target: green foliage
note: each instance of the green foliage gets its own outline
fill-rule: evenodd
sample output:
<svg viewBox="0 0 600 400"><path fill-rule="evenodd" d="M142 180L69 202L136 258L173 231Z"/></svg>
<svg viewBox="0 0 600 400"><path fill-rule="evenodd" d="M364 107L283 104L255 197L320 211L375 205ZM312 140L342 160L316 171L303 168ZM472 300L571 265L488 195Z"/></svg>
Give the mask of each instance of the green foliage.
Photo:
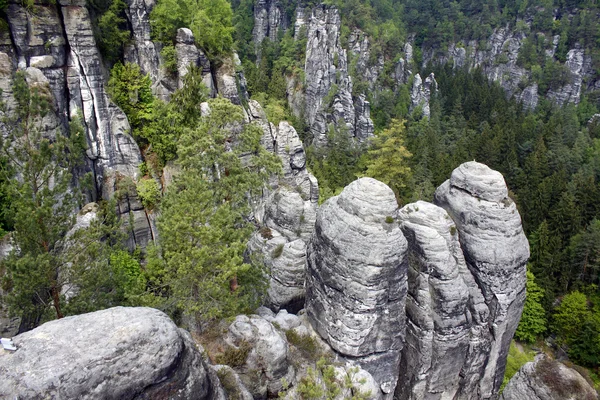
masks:
<svg viewBox="0 0 600 400"><path fill-rule="evenodd" d="M530 351L524 350L523 351L518 348L514 341L512 341L510 347L506 365L505 374L500 389L501 394L506 385L509 381L521 368L525 364L534 360L535 353Z"/></svg>
<svg viewBox="0 0 600 400"><path fill-rule="evenodd" d="M209 100L210 114L200 119L196 127L184 129L178 144L178 162L182 170L163 198L158 225L162 241L162 256L165 262L166 278L178 307L185 314L194 318L200 323L252 310L260 300L264 275L258 267L244 262L243 256L247 242L254 228L247 218L250 213L248 198L252 198L260 194L269 177L281 169L279 157L265 151L260 144L262 130L254 124L247 125L239 132L233 128L243 120L242 109L223 99Z"/></svg>
<svg viewBox="0 0 600 400"><path fill-rule="evenodd" d="M151 210L155 209L159 203L161 198L161 192L158 184L155 179L150 178L148 179L142 179L137 183L136 187L137 193L143 205L146 209Z"/></svg>
<svg viewBox="0 0 600 400"><path fill-rule="evenodd" d="M160 0L153 9L150 18L153 39L167 44L173 43L179 28L189 27L192 31L198 44L212 57L227 54L232 50L234 29L232 23L233 15L229 1L223 0Z"/></svg>
<svg viewBox="0 0 600 400"><path fill-rule="evenodd" d="M16 108L3 116L3 122L7 129L5 140L1 144L2 152L8 161L3 167L2 173L14 226L13 239L16 247L3 262L7 274L5 286L8 290L7 302L12 312L22 315L21 332L37 326L52 304L56 318L63 315L60 297L61 284L58 275L59 257L64 244L61 240L73 223L72 212L81 199L78 192L69 190L72 176L70 170L81 164L83 159L83 143L85 139L80 124L74 123L69 137L58 136L51 139L43 136L42 117L51 110L51 93L49 87L41 85L28 86L23 72L18 72L14 77L12 89Z"/></svg>
<svg viewBox="0 0 600 400"><path fill-rule="evenodd" d="M546 313L542 305L542 303L544 296L544 290L536 284L534 275L528 269L527 274L527 296L521 320L514 336L519 340L532 343L542 334L546 331L547 328Z"/></svg>
<svg viewBox="0 0 600 400"><path fill-rule="evenodd" d="M163 60L164 64L164 68L169 75L174 76L178 73L177 57L176 50L174 46L170 44L163 46L161 52L161 56Z"/></svg>
<svg viewBox="0 0 600 400"><path fill-rule="evenodd" d="M127 5L124 0L112 0L108 2L109 6L106 10L100 10L101 13L95 24L95 35L98 46L102 54L106 60L112 63L117 61L121 58L125 45L130 41L130 35L125 12Z"/></svg>
<svg viewBox="0 0 600 400"><path fill-rule="evenodd" d="M175 91L169 103L165 103L159 100L154 100L152 107L152 114L147 122L139 132L140 136L149 143L151 152L158 156L158 165L153 167L159 171L166 162L175 158L177 149L177 143L184 129L195 127L201 116L200 104L208 98L208 90L202 81L201 69L191 66L183 80L183 87ZM149 158L147 154L147 163Z"/></svg>
<svg viewBox="0 0 600 400"><path fill-rule="evenodd" d="M249 354L252 349L251 344L243 340L237 347L227 347L224 352L215 356L215 361L219 364L228 365L232 367L242 367L245 363Z"/></svg>
<svg viewBox="0 0 600 400"><path fill-rule="evenodd" d="M404 121L393 120L387 129L378 133L372 142L372 147L368 152L368 156L366 160L366 171L364 175L377 179L391 187L398 199L402 197L404 189L410 179L411 170L408 165L407 161L412 155L406 148L404 143L405 139L405 125Z"/></svg>
<svg viewBox="0 0 600 400"><path fill-rule="evenodd" d="M142 75L140 68L137 64L128 63L124 64L117 62L112 68L108 85L108 92L114 102L125 112L132 127L135 138L140 138L140 131L144 125L150 122L153 116L154 97L151 91L151 80L149 75Z"/></svg>
<svg viewBox="0 0 600 400"><path fill-rule="evenodd" d="M314 338L309 335L299 335L296 331L292 330L288 330L285 332L288 342L297 348L301 352L303 356L309 359L316 361L316 357L320 354L320 350L318 344Z"/></svg>
<svg viewBox="0 0 600 400"><path fill-rule="evenodd" d="M283 244L279 244L272 252L271 256L275 259L280 257L281 256L283 252L284 246Z"/></svg>

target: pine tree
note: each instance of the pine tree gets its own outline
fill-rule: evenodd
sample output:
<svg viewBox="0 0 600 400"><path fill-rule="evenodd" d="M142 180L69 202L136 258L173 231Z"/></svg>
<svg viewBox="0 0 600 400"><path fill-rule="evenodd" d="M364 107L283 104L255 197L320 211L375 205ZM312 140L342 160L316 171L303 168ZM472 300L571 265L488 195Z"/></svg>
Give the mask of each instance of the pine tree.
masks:
<svg viewBox="0 0 600 400"><path fill-rule="evenodd" d="M242 128L243 116L241 108L232 104L227 100L220 98L209 101L210 114L202 118L196 128L186 130L180 139L178 147L178 161L182 171L168 191L162 202L162 212L159 222L163 259L165 263L166 279L171 289L171 299L186 316L201 324L210 320L247 311L258 303L264 275L256 266L246 263L243 257L247 242L254 228L249 219L252 199L259 195L271 174L280 170L280 160L260 146L262 130L254 124L246 125Z"/></svg>
<svg viewBox="0 0 600 400"><path fill-rule="evenodd" d="M16 107L3 121L7 130L7 138L1 146L10 167L2 170L8 182L7 190L11 203L10 208L14 221L14 231L12 235L15 247L4 263L7 273L7 284L9 291L7 302L12 311L22 316L20 332L31 329L38 325L45 313L52 307L57 318L61 318L63 314L60 298L61 285L58 278L59 257L63 246L62 238L72 225L74 211L81 200L77 192L70 188L72 176L70 172L82 160L84 135L81 125L74 121L68 138L58 134L54 137L45 137L42 128L42 118L52 109L50 88L40 84L29 86L24 73L19 72L14 76L13 91Z"/></svg>
<svg viewBox="0 0 600 400"><path fill-rule="evenodd" d="M531 343L535 341L537 337L545 332L547 328L546 323L547 323L545 311L541 303L544 297L544 290L535 283L535 276L528 269L527 274L527 284L526 288L527 292L527 296L521 320L515 334L517 339Z"/></svg>
<svg viewBox="0 0 600 400"><path fill-rule="evenodd" d="M413 155L404 147L405 133L405 122L398 120L392 120L390 126L386 129L378 134L373 140L373 145L372 149L368 151L368 158L366 171L364 175L377 179L391 187L399 200L404 193L403 190L407 185L410 180L411 170L406 161Z"/></svg>

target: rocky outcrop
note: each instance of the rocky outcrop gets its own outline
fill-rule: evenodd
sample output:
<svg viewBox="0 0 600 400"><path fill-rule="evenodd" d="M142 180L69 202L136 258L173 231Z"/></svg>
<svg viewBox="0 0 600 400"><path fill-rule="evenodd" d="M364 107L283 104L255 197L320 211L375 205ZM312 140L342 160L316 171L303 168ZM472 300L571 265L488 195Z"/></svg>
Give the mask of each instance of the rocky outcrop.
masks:
<svg viewBox="0 0 600 400"><path fill-rule="evenodd" d="M276 329L271 322L257 315L250 316L238 316L228 329L225 340L231 347L238 349L249 346L247 357L244 363L244 372L240 372L240 377L246 388L251 392L255 399L265 399L267 395L274 396L283 389L282 380L292 382L295 372L289 357L289 346L284 334Z"/></svg>
<svg viewBox="0 0 600 400"><path fill-rule="evenodd" d="M162 46L152 41L151 37L150 14L155 4L155 0L128 0L127 5L128 6L125 10L131 27L132 39L130 43L125 47L124 54L124 58L125 62L133 63L139 65L142 73L150 76L152 83L152 91L155 96L164 101L168 101L170 96L177 87L177 83L164 68L164 64L160 53Z"/></svg>
<svg viewBox="0 0 600 400"><path fill-rule="evenodd" d="M450 179L440 186L435 193L434 202L446 210L455 223L466 263L485 300L489 315L486 322L489 329L490 345L489 353L484 346L480 349L472 348L469 355L474 360L467 367L479 369L481 374L473 391L465 391L470 385L463 385L463 390L468 398L488 399L493 397L499 388L502 381L510 343L519 322L525 299L526 263L529 257L529 246L523 231L520 217L515 204L508 196L508 190L501 174L478 162L467 162L454 170Z"/></svg>
<svg viewBox="0 0 600 400"><path fill-rule="evenodd" d="M201 70L203 82L209 90L210 95L214 97L216 94L216 89L211 70L211 65L205 53L196 46L194 36L191 30L187 28L180 28L177 32L175 50L176 48L178 79L177 84L179 89L183 87L183 78L187 75L190 65L196 66Z"/></svg>
<svg viewBox="0 0 600 400"><path fill-rule="evenodd" d="M430 110L430 105L431 95L437 91L437 83L433 73L430 74L423 83L421 76L417 73L414 77L412 90L411 93L411 111L420 106L423 115L429 118L431 113Z"/></svg>
<svg viewBox="0 0 600 400"><path fill-rule="evenodd" d="M405 255L407 243L400 229L391 219L397 207L395 196L391 189L382 183L370 178L362 178L348 185L341 194L328 200L319 209L314 233L308 247L307 294L306 308L308 317L316 330L336 352L353 360L372 375L381 386L382 391L391 397L398 378L398 364L405 331L406 263Z"/></svg>
<svg viewBox="0 0 600 400"><path fill-rule="evenodd" d="M90 17L87 9L74 0L61 0L62 19L70 53L67 62L67 81L69 105L69 115L72 119L81 113L88 138L89 147L87 153L88 158L93 161L96 178L96 185L102 189L104 198L109 198L112 193L112 185L106 183L116 180L118 174L132 177L136 177L141 159L139 148L130 134L130 126L124 113L110 101L106 92L102 63L94 38Z"/></svg>
<svg viewBox="0 0 600 400"><path fill-rule="evenodd" d="M348 39L348 48L351 57L354 61L355 70L353 76L358 77L366 82L367 82L369 91L373 91L380 75L383 71L384 65L384 58L382 54L377 57L374 63L370 62L371 56L371 44L368 36L363 32L356 28L350 35Z"/></svg>
<svg viewBox="0 0 600 400"><path fill-rule="evenodd" d="M576 371L557 361L550 359L543 355L538 355L534 361L526 364L509 381L500 397L501 400L520 400L524 399L531 400L598 400L598 394L590 384Z"/></svg>
<svg viewBox="0 0 600 400"><path fill-rule="evenodd" d="M254 17L253 40L257 48L257 55L259 52L260 46L265 38L276 41L280 30L286 30L289 26L289 22L282 6L278 0L256 0L254 7Z"/></svg>
<svg viewBox="0 0 600 400"><path fill-rule="evenodd" d="M567 58L565 62L565 66L569 73L569 82L559 89L549 91L548 96L551 99L557 104L561 106L568 103L578 104L582 93L583 84L587 65L591 64L591 57L585 54L584 50L580 48L576 48L570 50L567 54Z"/></svg>
<svg viewBox="0 0 600 400"><path fill-rule="evenodd" d="M269 271L270 283L265 304L276 311L282 308L297 312L304 307L306 258L306 244L314 228L318 198L318 184L315 177L306 169L306 154L296 131L290 124L284 121L276 127L268 122L259 104L254 101L249 101L249 118L261 126L264 133L262 142L266 149L278 155L282 161L283 175L272 183L273 190L257 209L256 218L262 228L254 234L249 243L249 250L255 254L259 254Z"/></svg>
<svg viewBox="0 0 600 400"><path fill-rule="evenodd" d="M180 329L162 312L148 308L128 308L118 307L110 309L49 322L29 332L14 337L13 341L17 348L15 352L0 352L0 371L3 377L0 383L0 398L58 398L103 399L109 398L128 399L166 398L177 399L226 399L215 373L204 362L200 353L188 333Z"/></svg>
<svg viewBox="0 0 600 400"><path fill-rule="evenodd" d="M305 115L314 143L320 145L326 143L330 123L337 129L344 132L360 141L372 134L370 130L362 131L365 125L361 123L361 129L356 129L357 113L352 96L353 83L348 71L348 62L346 50L341 47L340 40L341 19L337 8L321 5L313 9L308 25L305 71L306 76L305 107ZM363 107L358 111L362 114L357 117L370 120L368 107Z"/></svg>
<svg viewBox="0 0 600 400"><path fill-rule="evenodd" d="M489 342L480 332L486 330L488 311L480 291L466 266L455 225L445 210L430 203L421 201L406 206L399 211L397 217L403 232L408 241L408 292L406 302L407 325L406 338L400 365L400 378L396 391L396 397L401 400L410 399L454 399L461 388L463 394L467 392L465 386L471 378L467 372L475 366L466 364L473 361L468 355L473 340Z"/></svg>

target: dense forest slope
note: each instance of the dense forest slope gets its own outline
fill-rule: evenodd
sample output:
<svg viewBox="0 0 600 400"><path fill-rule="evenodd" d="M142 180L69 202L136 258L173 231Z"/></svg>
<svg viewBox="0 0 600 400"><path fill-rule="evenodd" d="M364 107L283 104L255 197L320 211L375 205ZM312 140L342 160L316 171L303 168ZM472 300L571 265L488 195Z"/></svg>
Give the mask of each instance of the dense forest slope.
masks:
<svg viewBox="0 0 600 400"><path fill-rule="evenodd" d="M275 312L307 310L301 325L331 354L356 362L384 397L412 398L446 391L459 398L494 398L500 388L513 335L522 342L535 343L590 369L592 379L600 364L600 111L600 10L596 1L512 2L377 0L366 1L218 0L58 0L0 1L0 66L2 154L0 161L0 222L2 231L2 308L12 316L1 328L7 335L30 330L48 320L122 305L157 307L194 332L206 334L213 323L266 306ZM239 378L255 398L287 391L280 379L294 378L287 396L303 396L307 376L327 383L330 364L301 369L277 356L255 389L247 369ZM243 355L241 364L256 367L244 342L267 347L253 334L263 330L281 346L316 345L274 325L264 308L260 318L231 324L226 342ZM461 370L449 368L457 359L440 357L444 350L464 354ZM369 279L386 281L389 287L375 289ZM456 296L457 286L468 288L469 296ZM439 361L425 366L410 360L431 359ZM502 238L486 245L491 230ZM371 266L380 265L388 269L372 275ZM348 265L365 271L361 276L347 270ZM531 365L517 379L530 379ZM384 257L368 258L379 247ZM385 273L402 269L396 280ZM396 385L399 370L408 377ZM431 234L440 240L432 250ZM358 399L361 391L346 387ZM440 306L448 299L454 309Z"/></svg>

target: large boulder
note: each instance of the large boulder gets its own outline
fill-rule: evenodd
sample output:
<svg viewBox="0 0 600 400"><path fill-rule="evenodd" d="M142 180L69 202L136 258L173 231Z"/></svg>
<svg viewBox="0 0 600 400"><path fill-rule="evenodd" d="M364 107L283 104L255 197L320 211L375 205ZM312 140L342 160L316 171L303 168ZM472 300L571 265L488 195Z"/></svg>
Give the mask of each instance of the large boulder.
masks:
<svg viewBox="0 0 600 400"><path fill-rule="evenodd" d="M294 375L294 368L289 357L289 346L284 334L275 328L273 324L259 315L244 316L240 314L229 327L225 339L226 343L239 351L248 353L240 370L240 377L246 388L251 392L255 399L264 399L268 396L276 396L283 388L283 381L292 382Z"/></svg>
<svg viewBox="0 0 600 400"><path fill-rule="evenodd" d="M598 394L590 384L576 371L557 361L550 359L543 355L539 355L534 362L527 363L512 377L506 386L500 398L502 400L598 400Z"/></svg>
<svg viewBox="0 0 600 400"><path fill-rule="evenodd" d="M215 373L204 363L201 354L188 333L180 329L162 312L149 308L129 308L118 307L53 321L13 338L17 350L13 352L0 351L0 398L120 399L146 399L157 398L184 399L225 399L224 395Z"/></svg>
<svg viewBox="0 0 600 400"><path fill-rule="evenodd" d="M482 399L494 398L502 382L510 343L520 320L525 298L526 264L530 255L528 242L523 231L520 215L515 204L508 195L508 190L501 174L480 163L468 162L454 170L450 179L442 184L435 193L434 202L446 210L456 224L461 246L467 266L483 295L489 314L487 322L489 333L482 333L488 336L491 342L489 352L486 346L471 349L468 356L473 360L465 365L472 370L469 374L461 374L465 381L461 385L461 393L465 398Z"/></svg>
<svg viewBox="0 0 600 400"><path fill-rule="evenodd" d="M379 382L384 393L393 393L398 377L398 364L405 332L406 262L405 255L407 243L397 224L393 223L392 217L398 205L392 190L384 184L371 178L362 178L348 185L341 194L330 199L322 205L318 213L315 230L308 247L307 294L306 310L312 325L334 350L342 355L353 359Z"/></svg>
<svg viewBox="0 0 600 400"><path fill-rule="evenodd" d="M409 399L444 398L453 399L458 392L462 376L467 375L473 361L467 357L473 342L486 343L489 351L489 339L478 334L487 326L488 310L480 291L466 266L455 225L445 210L430 203L419 201L401 208L397 216L402 230L409 243L408 292L406 302L407 323L406 342L402 352L400 368L402 378L399 382L396 391L396 397L401 400Z"/></svg>

